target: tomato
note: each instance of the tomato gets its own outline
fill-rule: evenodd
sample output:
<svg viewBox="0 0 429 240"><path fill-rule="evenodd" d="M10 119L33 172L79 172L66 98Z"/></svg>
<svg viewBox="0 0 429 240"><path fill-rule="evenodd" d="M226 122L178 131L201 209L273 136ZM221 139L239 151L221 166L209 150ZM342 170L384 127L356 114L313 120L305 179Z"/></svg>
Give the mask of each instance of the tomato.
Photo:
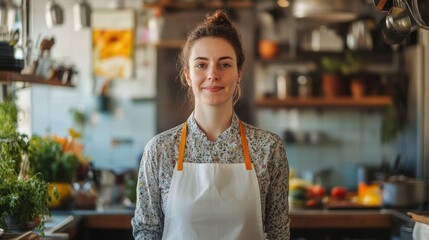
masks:
<svg viewBox="0 0 429 240"><path fill-rule="evenodd" d="M313 199L308 199L310 200L307 200L305 204L307 208L308 207L315 207L319 204L318 203L317 201Z"/></svg>
<svg viewBox="0 0 429 240"><path fill-rule="evenodd" d="M336 186L331 189L331 197L335 198L336 199L345 199L347 194L347 188L340 186Z"/></svg>
<svg viewBox="0 0 429 240"><path fill-rule="evenodd" d="M310 198L323 198L325 194L325 188L323 186L319 185L315 185L315 186L310 187L309 192Z"/></svg>

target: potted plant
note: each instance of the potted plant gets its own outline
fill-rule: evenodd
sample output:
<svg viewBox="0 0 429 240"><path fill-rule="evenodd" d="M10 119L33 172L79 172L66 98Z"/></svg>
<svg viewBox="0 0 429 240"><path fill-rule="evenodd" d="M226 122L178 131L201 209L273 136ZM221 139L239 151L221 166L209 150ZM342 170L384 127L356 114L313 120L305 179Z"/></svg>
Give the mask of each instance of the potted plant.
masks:
<svg viewBox="0 0 429 240"><path fill-rule="evenodd" d="M365 64L364 60L355 53L350 51L347 51L341 65L341 71L343 75L348 77L350 82L350 89L351 95L355 98L359 98L365 95L365 77L363 73L364 67L365 69Z"/></svg>
<svg viewBox="0 0 429 240"><path fill-rule="evenodd" d="M330 98L335 97L341 94L341 91L343 86L342 82L341 67L341 59L334 57L325 56L321 58L322 78L322 91L324 96Z"/></svg>
<svg viewBox="0 0 429 240"><path fill-rule="evenodd" d="M40 174L35 172L34 174L28 172L28 159L25 157L28 153L28 136L17 131L17 116L18 110L13 101L5 101L0 103L0 227L9 230L27 230L36 227L41 230L43 235L44 225L44 215L50 215L49 206L50 197L48 193L48 183L42 179Z"/></svg>
<svg viewBox="0 0 429 240"><path fill-rule="evenodd" d="M30 138L29 145L29 157L31 164L31 171L36 172L40 172L44 180L50 183L50 189L56 188L58 192L59 198L50 203L50 207L53 209L59 209L70 208L72 201L72 192L73 194L72 183L74 182L80 162L78 156L73 152L69 151L65 151L62 138L56 136L42 137L34 135ZM51 190L50 192L51 196L53 193Z"/></svg>

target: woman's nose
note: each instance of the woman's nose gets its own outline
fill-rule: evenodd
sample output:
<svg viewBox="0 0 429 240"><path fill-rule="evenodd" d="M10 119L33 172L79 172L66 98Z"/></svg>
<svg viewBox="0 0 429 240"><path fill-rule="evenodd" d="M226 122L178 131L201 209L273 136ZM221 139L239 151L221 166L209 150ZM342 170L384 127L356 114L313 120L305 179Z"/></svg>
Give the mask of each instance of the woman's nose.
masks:
<svg viewBox="0 0 429 240"><path fill-rule="evenodd" d="M219 73L217 68L215 67L217 66L211 66L210 68L209 66L208 73L208 79L213 80L215 80L219 79Z"/></svg>

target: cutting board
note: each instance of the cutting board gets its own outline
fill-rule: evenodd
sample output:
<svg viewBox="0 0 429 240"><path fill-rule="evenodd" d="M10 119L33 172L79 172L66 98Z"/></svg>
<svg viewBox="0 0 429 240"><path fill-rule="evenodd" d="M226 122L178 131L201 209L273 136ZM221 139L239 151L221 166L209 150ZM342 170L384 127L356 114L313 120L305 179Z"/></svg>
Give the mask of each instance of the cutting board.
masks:
<svg viewBox="0 0 429 240"><path fill-rule="evenodd" d="M358 202L353 202L349 200L329 200L325 205L326 208L329 209L335 210L336 209L340 210L359 209L379 209L382 207L380 206L375 206L362 204Z"/></svg>

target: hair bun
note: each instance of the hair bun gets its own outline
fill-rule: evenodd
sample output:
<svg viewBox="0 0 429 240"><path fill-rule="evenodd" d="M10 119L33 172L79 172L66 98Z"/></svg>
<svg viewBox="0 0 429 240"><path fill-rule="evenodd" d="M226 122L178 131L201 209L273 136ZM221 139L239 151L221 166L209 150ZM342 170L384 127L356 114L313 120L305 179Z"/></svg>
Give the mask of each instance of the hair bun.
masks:
<svg viewBox="0 0 429 240"><path fill-rule="evenodd" d="M213 15L207 17L206 24L211 25L228 27L232 26L231 23L230 19L226 11L224 10L216 10L216 12L212 14Z"/></svg>

